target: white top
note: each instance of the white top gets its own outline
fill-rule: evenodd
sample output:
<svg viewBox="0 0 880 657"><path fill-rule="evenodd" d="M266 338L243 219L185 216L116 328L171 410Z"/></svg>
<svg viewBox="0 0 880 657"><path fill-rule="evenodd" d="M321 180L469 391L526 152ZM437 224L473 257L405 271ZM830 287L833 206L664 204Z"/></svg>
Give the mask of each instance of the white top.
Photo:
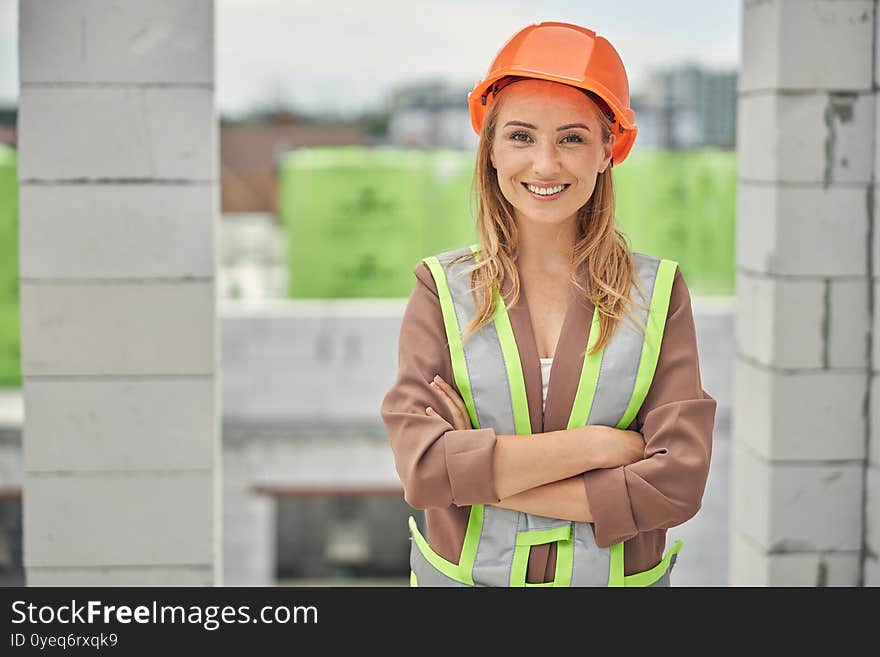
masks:
<svg viewBox="0 0 880 657"><path fill-rule="evenodd" d="M543 403L542 408L545 408L546 404L546 399L548 388L551 365L553 360L552 358L540 358L542 377L542 393Z"/></svg>

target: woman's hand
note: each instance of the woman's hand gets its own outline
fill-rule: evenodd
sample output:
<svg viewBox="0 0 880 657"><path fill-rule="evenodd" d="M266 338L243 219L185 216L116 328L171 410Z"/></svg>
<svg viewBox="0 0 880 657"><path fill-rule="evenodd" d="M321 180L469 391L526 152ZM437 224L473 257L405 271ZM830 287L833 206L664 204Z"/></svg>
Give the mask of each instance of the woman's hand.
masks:
<svg viewBox="0 0 880 657"><path fill-rule="evenodd" d="M435 390L439 392L450 411L453 422L452 423L455 430L471 429L472 427L469 415L466 406L460 396L454 389L438 375L429 383ZM433 416L440 417L432 407L426 407L426 414Z"/></svg>
<svg viewBox="0 0 880 657"><path fill-rule="evenodd" d="M589 425L581 428L594 440L597 459L597 468L610 468L628 465L644 459L645 442L644 437L640 432L619 429L602 425Z"/></svg>

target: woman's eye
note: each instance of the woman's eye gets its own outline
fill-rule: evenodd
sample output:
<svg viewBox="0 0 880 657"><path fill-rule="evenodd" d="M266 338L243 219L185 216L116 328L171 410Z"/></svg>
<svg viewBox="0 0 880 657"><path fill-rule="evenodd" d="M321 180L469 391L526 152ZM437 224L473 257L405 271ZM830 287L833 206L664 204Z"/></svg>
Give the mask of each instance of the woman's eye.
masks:
<svg viewBox="0 0 880 657"><path fill-rule="evenodd" d="M510 140L521 142L526 142L531 140L530 134L523 132L515 132L510 135ZM585 140L580 135L572 133L563 137L561 141L565 143L581 143Z"/></svg>

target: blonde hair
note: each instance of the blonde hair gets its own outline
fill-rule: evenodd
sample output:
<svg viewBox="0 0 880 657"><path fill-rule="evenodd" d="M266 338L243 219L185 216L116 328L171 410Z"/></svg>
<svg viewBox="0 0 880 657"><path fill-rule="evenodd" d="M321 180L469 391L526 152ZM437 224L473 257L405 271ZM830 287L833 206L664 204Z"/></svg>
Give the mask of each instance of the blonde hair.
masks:
<svg viewBox="0 0 880 657"><path fill-rule="evenodd" d="M598 173L594 193L577 214L578 237L574 247L572 284L598 309L600 320L600 335L588 355L598 352L608 343L623 314L629 316L644 333L645 325L628 307L631 302L631 287L634 282L643 299L646 295L638 280L634 280L634 265L633 256L625 235L615 228L615 201L611 166ZM520 296L520 279L514 263L517 256L518 234L512 206L503 195L490 159L500 104L494 101L488 108L483 124L477 151L472 193L476 202L476 230L479 242L477 262L471 264L471 290L478 311L465 329L463 340L467 339L492 320L496 307L496 289L500 291L505 273L511 278L512 286L504 302L508 308L514 306ZM592 99L600 125L603 144L608 142L613 125ZM587 288L580 284L576 272L586 268ZM472 261L473 255L468 253L455 259L459 262Z"/></svg>

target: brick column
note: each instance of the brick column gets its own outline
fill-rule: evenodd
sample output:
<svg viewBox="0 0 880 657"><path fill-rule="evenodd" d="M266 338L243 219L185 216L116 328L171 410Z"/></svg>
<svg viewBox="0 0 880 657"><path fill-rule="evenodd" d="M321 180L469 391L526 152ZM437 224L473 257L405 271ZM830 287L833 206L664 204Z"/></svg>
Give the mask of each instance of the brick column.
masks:
<svg viewBox="0 0 880 657"><path fill-rule="evenodd" d="M880 586L880 382L877 377L880 373L880 325L880 233L877 229L880 198L877 185L880 172L880 121L875 113L873 174L871 192L866 198L871 228L870 274L873 287L871 300L872 342L869 427L868 437L864 503L865 507L865 531L862 585L875 587ZM875 2L873 70L875 112L880 110L876 92L880 85L880 20Z"/></svg>
<svg viewBox="0 0 880 657"><path fill-rule="evenodd" d="M28 585L208 585L221 583L219 355L215 287L215 239L219 218L216 117L214 111L214 8L211 0L130 2L102 0L29 0L20 2L20 77L19 136L21 320L24 386L24 561Z"/></svg>
<svg viewBox="0 0 880 657"><path fill-rule="evenodd" d="M734 376L730 585L858 585L863 582L866 458L870 423L871 359L877 362L877 349L872 346L872 279L877 259L872 253L875 110L874 75L875 0L744 0L743 11L742 68L738 93L739 194L738 198L736 356Z"/></svg>

